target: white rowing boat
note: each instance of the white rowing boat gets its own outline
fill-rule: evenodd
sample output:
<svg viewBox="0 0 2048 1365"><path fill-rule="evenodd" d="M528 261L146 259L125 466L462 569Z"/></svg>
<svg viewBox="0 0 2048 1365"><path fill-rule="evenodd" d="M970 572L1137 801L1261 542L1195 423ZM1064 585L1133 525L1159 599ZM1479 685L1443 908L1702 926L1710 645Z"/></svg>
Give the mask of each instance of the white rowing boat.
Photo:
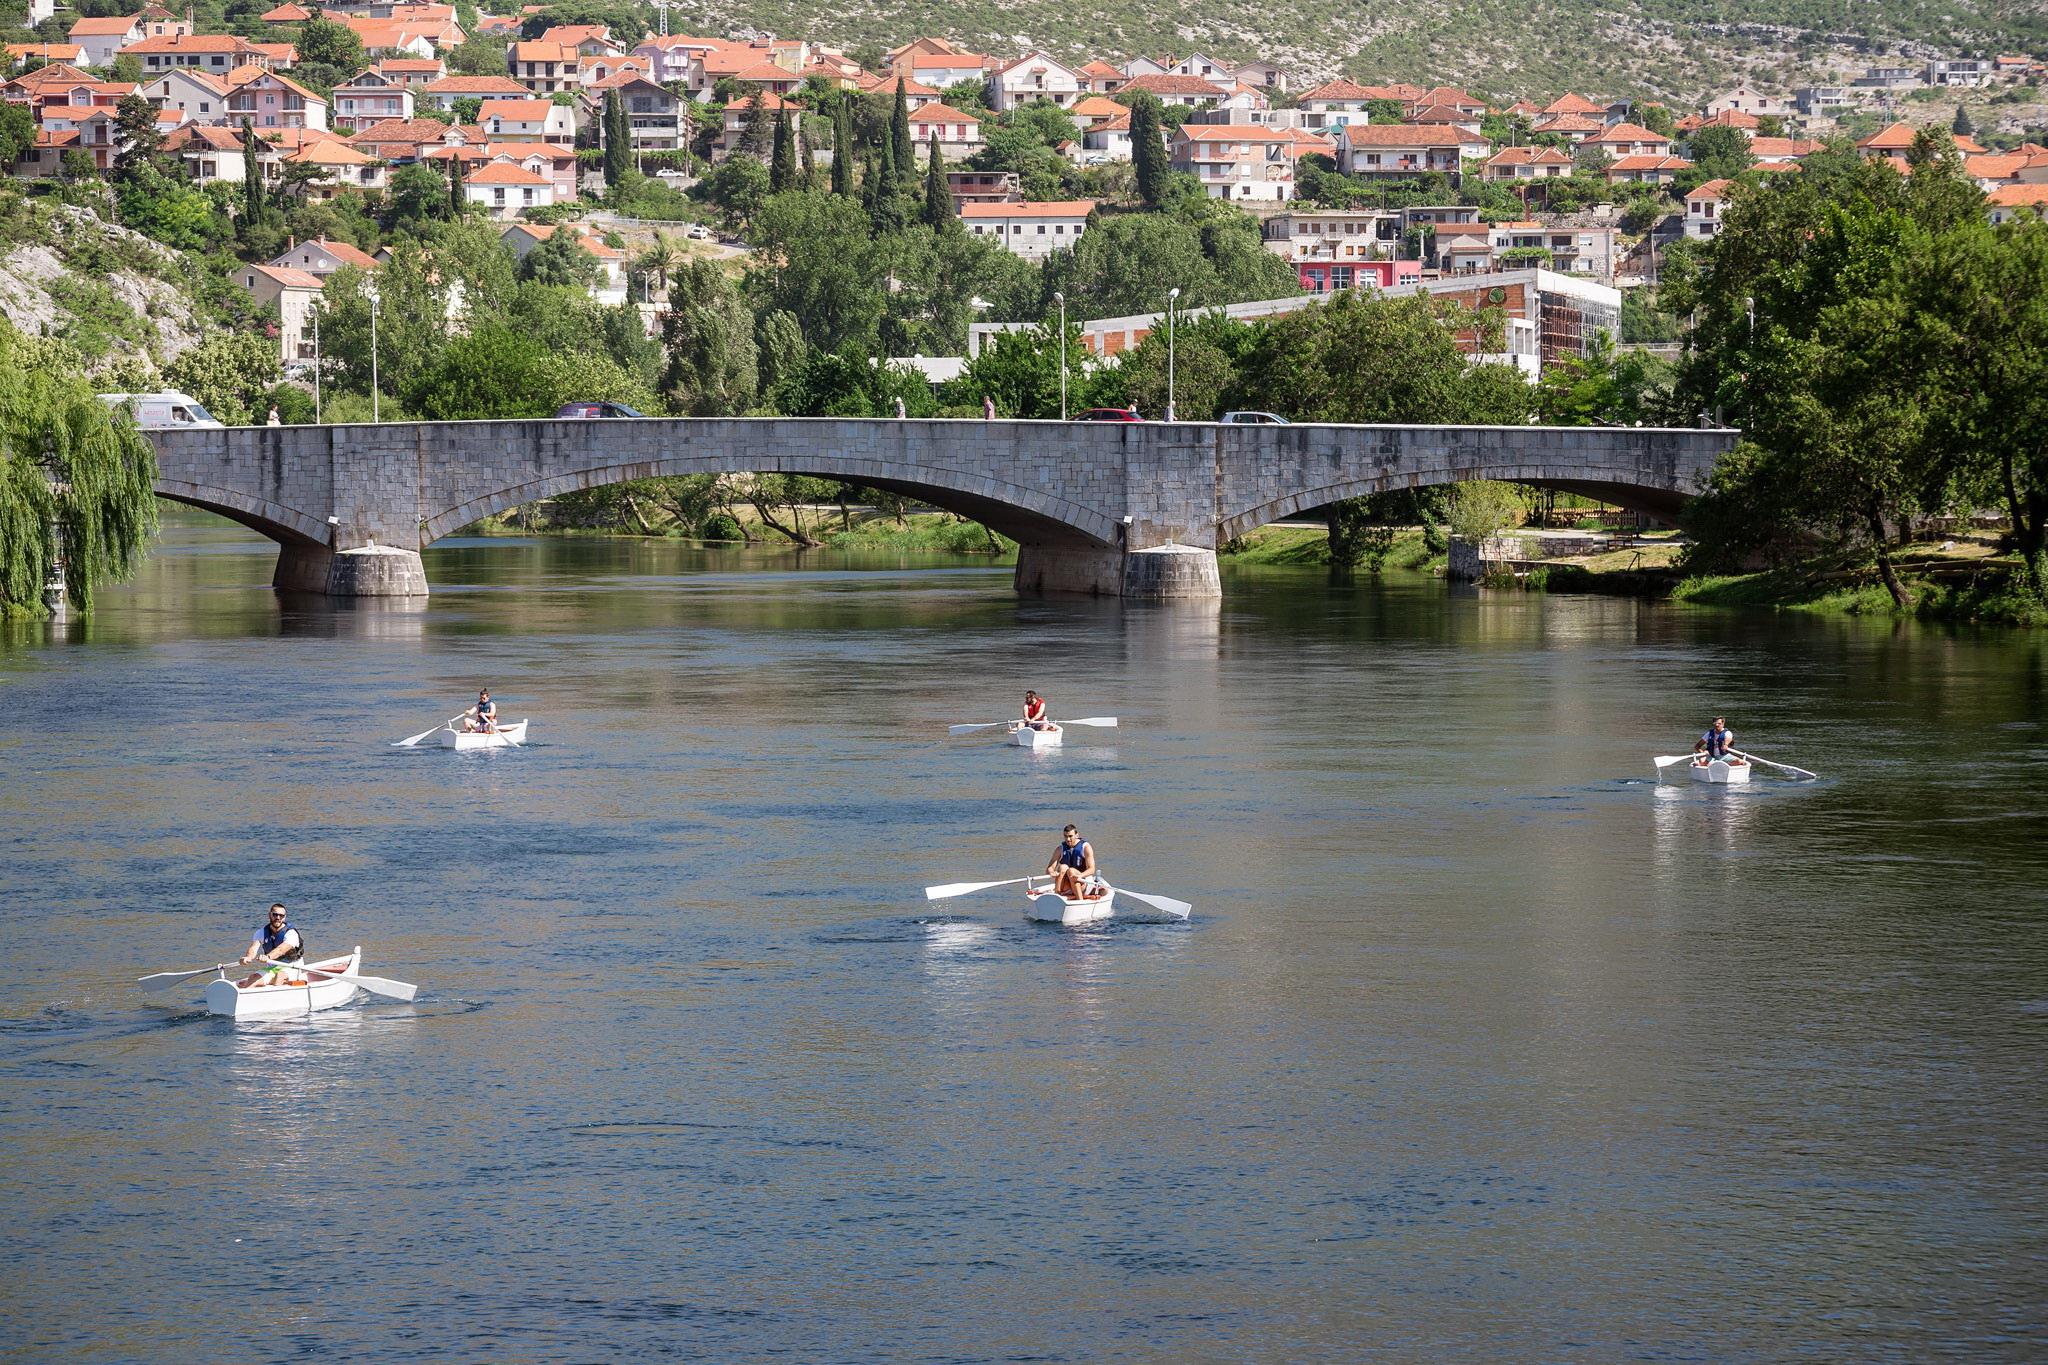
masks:
<svg viewBox="0 0 2048 1365"><path fill-rule="evenodd" d="M1693 759L1689 766L1690 775L1694 781L1713 784L1745 785L1751 780L1752 770L1751 764L1740 758L1708 758L1703 755Z"/></svg>
<svg viewBox="0 0 2048 1365"><path fill-rule="evenodd" d="M356 974L362 951L359 945L349 955L324 960L305 966L291 963L286 972L299 978L302 984L242 986L238 982L249 974L249 968L230 966L219 968L219 976L205 984L204 1001L211 1014L239 1018L267 1018L295 1016L344 1004L355 996L359 987L352 981L329 980L320 973Z"/></svg>
<svg viewBox="0 0 2048 1365"><path fill-rule="evenodd" d="M1045 728L1035 728L1018 721L1010 731L1008 741L1012 745L1033 749L1059 747L1063 746L1063 730L1059 725L1048 723Z"/></svg>
<svg viewBox="0 0 2048 1365"><path fill-rule="evenodd" d="M1053 890L1053 880L1048 877L1027 879L1025 918L1035 921L1064 925L1081 925L1108 919L1114 914L1115 889L1099 877L1091 879L1084 887L1081 897L1063 897Z"/></svg>
<svg viewBox="0 0 2048 1365"><path fill-rule="evenodd" d="M517 723L501 726L491 732L475 732L461 730L451 725L445 725L435 733L441 747L461 752L519 746L524 743L529 720L523 719Z"/></svg>

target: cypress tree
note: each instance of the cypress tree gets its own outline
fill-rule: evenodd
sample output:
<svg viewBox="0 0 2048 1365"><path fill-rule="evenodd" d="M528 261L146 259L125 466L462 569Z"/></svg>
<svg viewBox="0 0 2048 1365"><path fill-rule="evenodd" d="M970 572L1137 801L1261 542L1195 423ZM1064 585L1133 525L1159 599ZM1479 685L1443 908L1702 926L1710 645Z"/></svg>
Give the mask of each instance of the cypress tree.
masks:
<svg viewBox="0 0 2048 1365"><path fill-rule="evenodd" d="M1159 209L1165 186L1167 169L1158 106L1149 94L1143 94L1132 106L1130 123L1136 184L1145 209Z"/></svg>
<svg viewBox="0 0 2048 1365"><path fill-rule="evenodd" d="M461 157L458 153L449 158L449 209L451 218L460 219L466 210L464 187L465 173Z"/></svg>
<svg viewBox="0 0 2048 1365"><path fill-rule="evenodd" d="M793 127L792 139L795 159L794 184L796 189L808 191L815 187L815 166L813 152L804 129L805 123L800 114Z"/></svg>
<svg viewBox="0 0 2048 1365"><path fill-rule="evenodd" d="M245 160L244 200L243 211L244 223L250 227L260 224L266 214L265 194L258 155L259 145L250 120L244 119L242 126L242 148Z"/></svg>
<svg viewBox="0 0 2048 1365"><path fill-rule="evenodd" d="M846 107L843 102L833 115L833 157L831 171L831 188L834 195L849 196L853 193L853 157L850 121Z"/></svg>
<svg viewBox="0 0 2048 1365"><path fill-rule="evenodd" d="M606 90L602 111L602 165L608 189L615 192L621 187L631 166L630 149L630 132L618 90Z"/></svg>
<svg viewBox="0 0 2048 1365"><path fill-rule="evenodd" d="M790 125L786 107L778 109L775 121L770 172L770 193L780 193L794 187L795 167Z"/></svg>
<svg viewBox="0 0 2048 1365"><path fill-rule="evenodd" d="M937 133L932 133L929 139L929 155L925 189L923 216L925 223L936 231L943 231L955 221L951 209L951 199L941 157Z"/></svg>
<svg viewBox="0 0 2048 1365"><path fill-rule="evenodd" d="M1965 108L1959 103L1951 127L1952 133L1966 137L1974 132L1974 126Z"/></svg>
<svg viewBox="0 0 2048 1365"><path fill-rule="evenodd" d="M872 152L866 157L860 187L862 205L872 220L878 212L882 178L881 165L876 155Z"/></svg>
<svg viewBox="0 0 2048 1365"><path fill-rule="evenodd" d="M905 84L905 80L899 77L896 84L896 91L890 126L890 149L897 175L905 179L913 174L915 151L911 136Z"/></svg>

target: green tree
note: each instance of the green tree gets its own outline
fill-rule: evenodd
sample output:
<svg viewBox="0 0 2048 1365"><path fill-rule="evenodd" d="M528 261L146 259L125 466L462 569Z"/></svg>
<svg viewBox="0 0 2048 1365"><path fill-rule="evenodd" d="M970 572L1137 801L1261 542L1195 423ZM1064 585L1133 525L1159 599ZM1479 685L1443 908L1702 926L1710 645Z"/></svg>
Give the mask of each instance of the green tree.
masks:
<svg viewBox="0 0 2048 1365"><path fill-rule="evenodd" d="M81 372L80 356L60 343L26 337L0 316L0 372L10 377L0 388L0 615L43 615L42 591L55 563L56 547L49 533L52 521L61 525L68 600L79 613L91 612L99 585L127 576L145 553L156 526L154 450L132 425L101 404ZM53 493L42 464L52 458L63 493Z"/></svg>
<svg viewBox="0 0 2048 1365"><path fill-rule="evenodd" d="M905 90L906 82L897 80L891 115L888 148L888 161L899 179L907 178L914 164L915 150L910 131L909 115Z"/></svg>
<svg viewBox="0 0 2048 1365"><path fill-rule="evenodd" d="M785 309L799 318L813 347L835 351L850 341L871 349L878 337L888 273L889 250L879 245L859 208L846 200L813 192L793 191L770 197L754 223L755 262L747 273L747 287L761 309Z"/></svg>
<svg viewBox="0 0 2048 1365"><path fill-rule="evenodd" d="M268 215L269 210L262 176L259 152L261 146L255 134L250 120L244 119L241 143L245 164L242 210L245 224L253 225L262 223Z"/></svg>
<svg viewBox="0 0 2048 1365"><path fill-rule="evenodd" d="M1749 135L1741 129L1715 124L1696 129L1690 139L1690 150L1694 166L1678 176L1676 187L1681 196L1702 184L1717 179L1730 179L1743 175L1753 164Z"/></svg>
<svg viewBox="0 0 2048 1365"><path fill-rule="evenodd" d="M446 217L452 193L452 170L448 179L436 173L429 163L415 162L392 171L387 194L387 207L390 224L394 229L416 231L423 224ZM451 167L458 159L450 158Z"/></svg>
<svg viewBox="0 0 2048 1365"><path fill-rule="evenodd" d="M602 108L603 168L608 189L616 191L626 184L628 173L632 168L629 127L618 89L605 91Z"/></svg>
<svg viewBox="0 0 2048 1365"><path fill-rule="evenodd" d="M1159 120L1159 102L1147 93L1131 105L1130 127L1137 187L1140 199L1146 210L1157 210L1161 207L1167 179L1167 162Z"/></svg>
<svg viewBox="0 0 2048 1365"><path fill-rule="evenodd" d="M752 314L726 274L711 262L700 260L686 263L678 269L670 288L670 307L663 321L663 341L668 360L661 387L672 411L692 416L732 416L746 412L754 403L760 383Z"/></svg>
<svg viewBox="0 0 2048 1365"><path fill-rule="evenodd" d="M851 132L851 117L843 103L833 114L833 154L830 185L832 193L841 197L850 197L853 193L853 154Z"/></svg>
<svg viewBox="0 0 2048 1365"><path fill-rule="evenodd" d="M787 105L777 108L774 125L770 165L769 188L771 194L778 194L794 187L795 169L794 154Z"/></svg>
<svg viewBox="0 0 2048 1365"><path fill-rule="evenodd" d="M522 260L519 273L522 280L544 285L587 288L598 281L602 273L597 258L583 245L581 239L566 228L558 227L552 234L532 248Z"/></svg>
<svg viewBox="0 0 2048 1365"><path fill-rule="evenodd" d="M268 412L268 390L282 379L282 364L277 342L251 333L215 332L171 361L164 369L165 386L191 395L220 420L230 425L249 425L261 422Z"/></svg>
<svg viewBox="0 0 2048 1365"><path fill-rule="evenodd" d="M1964 107L1959 103L1950 126L1952 133L1959 136L1968 136L1974 132L1974 125Z"/></svg>
<svg viewBox="0 0 2048 1365"><path fill-rule="evenodd" d="M130 93L117 101L114 134L118 148L114 162L114 179L118 185L146 171L163 172L162 138L157 119L157 108L152 102L138 94Z"/></svg>
<svg viewBox="0 0 2048 1365"><path fill-rule="evenodd" d="M300 65L316 65L346 77L362 69L365 62L365 52L361 39L355 31L343 24L331 21L318 11L300 27L296 43Z"/></svg>
<svg viewBox="0 0 2048 1365"><path fill-rule="evenodd" d="M758 362L760 389L770 393L797 375L809 351L799 321L793 314L783 310L775 310L766 314L759 323ZM778 402L778 410L790 411Z"/></svg>
<svg viewBox="0 0 2048 1365"><path fill-rule="evenodd" d="M693 187L692 194L715 207L722 223L735 232L744 232L758 214L770 191L770 175L767 167L755 157L737 153L720 162Z"/></svg>
<svg viewBox="0 0 2048 1365"><path fill-rule="evenodd" d="M952 201L936 133L930 135L923 213L923 222L935 231L944 231L958 227L952 209Z"/></svg>
<svg viewBox="0 0 2048 1365"><path fill-rule="evenodd" d="M383 394L394 396L408 392L417 373L435 365L449 337L448 288L452 272L443 272L446 257L417 242L402 237L392 244L390 258L377 270L374 285L356 267L345 267L328 278L318 309L323 358L330 389L368 397L371 392L372 360L371 295L377 299L375 369Z"/></svg>
<svg viewBox="0 0 2048 1365"><path fill-rule="evenodd" d="M36 129L35 121L25 105L10 101L0 101L0 165L11 166L33 146Z"/></svg>

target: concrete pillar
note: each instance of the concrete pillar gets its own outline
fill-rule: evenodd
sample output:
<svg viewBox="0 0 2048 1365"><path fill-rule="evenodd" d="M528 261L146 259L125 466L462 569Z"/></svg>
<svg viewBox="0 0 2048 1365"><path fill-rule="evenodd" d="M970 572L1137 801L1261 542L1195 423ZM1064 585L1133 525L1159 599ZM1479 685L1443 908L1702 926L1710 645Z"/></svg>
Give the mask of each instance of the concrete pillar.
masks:
<svg viewBox="0 0 2048 1365"><path fill-rule="evenodd" d="M375 545L363 548L340 551L333 554L324 590L328 595L338 597L426 597L429 591L421 556L417 551Z"/></svg>
<svg viewBox="0 0 2048 1365"><path fill-rule="evenodd" d="M286 592L324 594L327 590L328 574L334 555L325 545L284 543L280 547L273 578L273 589Z"/></svg>
<svg viewBox="0 0 2048 1365"><path fill-rule="evenodd" d="M1202 547L1171 544L1130 553L1100 545L1021 542L1014 581L1017 591L1024 594L1074 594L1154 600L1217 599L1222 595L1215 551Z"/></svg>
<svg viewBox="0 0 2048 1365"><path fill-rule="evenodd" d="M1124 556L1121 594L1127 598L1147 600L1208 600L1221 598L1220 576L1215 550L1205 547L1170 544L1131 552Z"/></svg>

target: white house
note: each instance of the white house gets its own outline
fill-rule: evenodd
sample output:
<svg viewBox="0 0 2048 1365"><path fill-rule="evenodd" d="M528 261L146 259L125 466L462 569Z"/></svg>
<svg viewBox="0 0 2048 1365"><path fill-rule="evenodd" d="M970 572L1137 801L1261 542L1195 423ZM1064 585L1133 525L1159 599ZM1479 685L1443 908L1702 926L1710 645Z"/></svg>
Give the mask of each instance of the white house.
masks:
<svg viewBox="0 0 2048 1365"><path fill-rule="evenodd" d="M1684 231L1687 238L1708 239L1718 235L1724 216L1731 182L1726 179L1717 179L1701 185L1686 196Z"/></svg>
<svg viewBox="0 0 2048 1365"><path fill-rule="evenodd" d="M178 68L146 81L138 88L138 92L162 110L174 110L184 115L186 121L205 124L220 124L227 120L230 89L225 80L192 68Z"/></svg>
<svg viewBox="0 0 2048 1365"><path fill-rule="evenodd" d="M545 99L504 99L482 101L478 122L489 137L525 141L537 141L569 145L574 143L575 125L573 108Z"/></svg>
<svg viewBox="0 0 2048 1365"><path fill-rule="evenodd" d="M516 218L523 209L550 207L556 202L553 181L509 159L498 159L477 167L465 176L463 186L465 198L494 218L508 220Z"/></svg>
<svg viewBox="0 0 2048 1365"><path fill-rule="evenodd" d="M221 124L188 122L166 136L163 144L165 151L178 155L196 185L203 186L219 180L238 185L245 179L246 161L241 134ZM259 142L259 164L264 158L263 145Z"/></svg>
<svg viewBox="0 0 2048 1365"><path fill-rule="evenodd" d="M1747 85L1741 85L1713 99L1705 105L1704 113L1709 120L1725 112L1737 112L1759 117L1784 117L1793 111L1781 100L1764 94Z"/></svg>
<svg viewBox="0 0 2048 1365"><path fill-rule="evenodd" d="M1042 52L1034 52L994 70L988 78L988 103L999 114L1040 100L1048 100L1063 107L1071 106L1084 92L1085 83L1079 73Z"/></svg>
<svg viewBox="0 0 2048 1365"><path fill-rule="evenodd" d="M1171 169L1194 174L1209 197L1244 202L1283 203L1294 197L1298 137L1294 130L1247 124L1186 124L1175 131L1169 141Z"/></svg>
<svg viewBox="0 0 2048 1365"><path fill-rule="evenodd" d="M81 18L74 22L68 32L68 40L82 49L86 66L106 67L111 65L115 56L127 45L141 41L144 35L136 16L121 17Z"/></svg>
<svg viewBox="0 0 2048 1365"><path fill-rule="evenodd" d="M415 99L421 107L452 111L457 100L471 98L481 100L510 99L527 99L531 96L524 86L506 76L479 76L458 75L441 77L414 87Z"/></svg>
<svg viewBox="0 0 2048 1365"><path fill-rule="evenodd" d="M687 146L689 129L687 112L682 101L669 90L638 72L627 71L596 82L586 88L585 99L589 102L590 116L603 137L602 107L607 95L616 92L628 121L631 148L634 153L677 149Z"/></svg>
<svg viewBox="0 0 2048 1365"><path fill-rule="evenodd" d="M315 358L310 322L312 311L322 297L325 279L297 269L267 265L238 266L234 272L236 282L261 306L276 303L280 316L279 338L281 358L287 363Z"/></svg>
<svg viewBox="0 0 2048 1365"><path fill-rule="evenodd" d="M1087 218L1096 206L1093 200L964 204L959 211L962 224L973 234L993 238L996 244L1026 260L1041 260L1055 250L1072 247L1085 229Z"/></svg>

